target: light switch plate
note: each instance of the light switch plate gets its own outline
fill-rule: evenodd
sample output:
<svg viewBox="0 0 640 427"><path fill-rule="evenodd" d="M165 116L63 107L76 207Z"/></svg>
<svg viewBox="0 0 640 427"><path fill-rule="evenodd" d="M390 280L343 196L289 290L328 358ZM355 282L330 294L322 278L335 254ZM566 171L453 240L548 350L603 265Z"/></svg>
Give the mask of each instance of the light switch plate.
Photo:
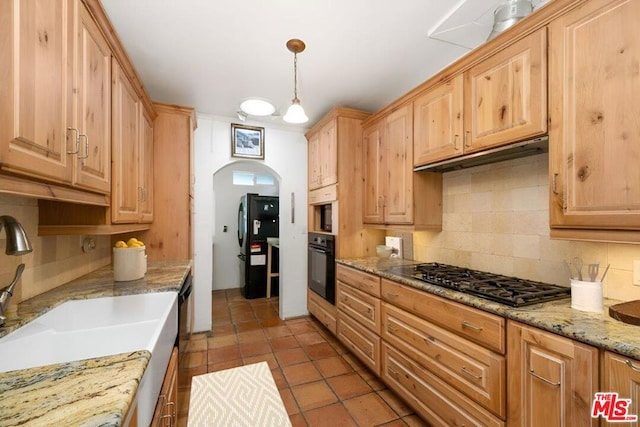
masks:
<svg viewBox="0 0 640 427"><path fill-rule="evenodd" d="M403 258L402 238L398 237L386 236L385 241L386 246L390 246L390 247L394 248L394 253L398 255L396 256L399 258Z"/></svg>
<svg viewBox="0 0 640 427"><path fill-rule="evenodd" d="M640 286L640 260L634 260L633 263L633 285Z"/></svg>

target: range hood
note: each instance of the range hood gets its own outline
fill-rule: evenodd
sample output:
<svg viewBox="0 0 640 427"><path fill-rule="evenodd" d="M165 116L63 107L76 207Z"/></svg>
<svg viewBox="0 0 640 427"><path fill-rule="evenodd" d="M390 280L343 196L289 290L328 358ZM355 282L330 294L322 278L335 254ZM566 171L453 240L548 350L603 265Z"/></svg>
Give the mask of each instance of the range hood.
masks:
<svg viewBox="0 0 640 427"><path fill-rule="evenodd" d="M446 172L509 160L548 152L548 136L541 137L511 144L450 159L435 163L414 168L414 172L424 171L441 172Z"/></svg>

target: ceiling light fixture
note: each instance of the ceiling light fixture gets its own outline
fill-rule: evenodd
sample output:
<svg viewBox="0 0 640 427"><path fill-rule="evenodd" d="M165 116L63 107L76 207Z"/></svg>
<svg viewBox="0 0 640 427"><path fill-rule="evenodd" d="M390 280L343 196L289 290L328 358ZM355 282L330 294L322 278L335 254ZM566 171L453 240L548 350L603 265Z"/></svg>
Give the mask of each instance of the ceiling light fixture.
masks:
<svg viewBox="0 0 640 427"><path fill-rule="evenodd" d="M285 122L292 123L304 123L309 120L304 111L297 96L297 54L304 51L306 45L302 40L296 39L291 39L286 44L288 50L294 53L294 97L292 100L292 104L288 109L283 119Z"/></svg>
<svg viewBox="0 0 640 427"><path fill-rule="evenodd" d="M240 105L241 110L248 115L255 116L269 116L275 112L275 106L270 102L265 99L261 98L248 98L243 101Z"/></svg>

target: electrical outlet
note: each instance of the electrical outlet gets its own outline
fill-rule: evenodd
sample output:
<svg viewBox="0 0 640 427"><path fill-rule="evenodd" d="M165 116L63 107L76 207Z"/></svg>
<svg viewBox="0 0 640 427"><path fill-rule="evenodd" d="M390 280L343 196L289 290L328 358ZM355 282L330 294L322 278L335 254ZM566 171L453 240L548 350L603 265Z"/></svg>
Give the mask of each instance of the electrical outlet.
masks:
<svg viewBox="0 0 640 427"><path fill-rule="evenodd" d="M633 285L640 286L640 260L634 260L633 263Z"/></svg>

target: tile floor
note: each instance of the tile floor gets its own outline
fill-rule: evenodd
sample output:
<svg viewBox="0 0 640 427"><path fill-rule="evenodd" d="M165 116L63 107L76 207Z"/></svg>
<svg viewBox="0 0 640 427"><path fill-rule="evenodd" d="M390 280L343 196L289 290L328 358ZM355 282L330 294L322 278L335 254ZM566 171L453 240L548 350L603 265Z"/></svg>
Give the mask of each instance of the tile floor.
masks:
<svg viewBox="0 0 640 427"><path fill-rule="evenodd" d="M188 351L180 363L179 376L179 426L187 426L190 385L192 376L262 361L268 362L293 426L328 426L332 427L363 426L422 426L427 425L389 389L382 383L322 326L312 317L281 321L278 316L278 298L247 300L243 298L238 289L212 292L213 329L211 335L203 333L193 335Z"/></svg>

